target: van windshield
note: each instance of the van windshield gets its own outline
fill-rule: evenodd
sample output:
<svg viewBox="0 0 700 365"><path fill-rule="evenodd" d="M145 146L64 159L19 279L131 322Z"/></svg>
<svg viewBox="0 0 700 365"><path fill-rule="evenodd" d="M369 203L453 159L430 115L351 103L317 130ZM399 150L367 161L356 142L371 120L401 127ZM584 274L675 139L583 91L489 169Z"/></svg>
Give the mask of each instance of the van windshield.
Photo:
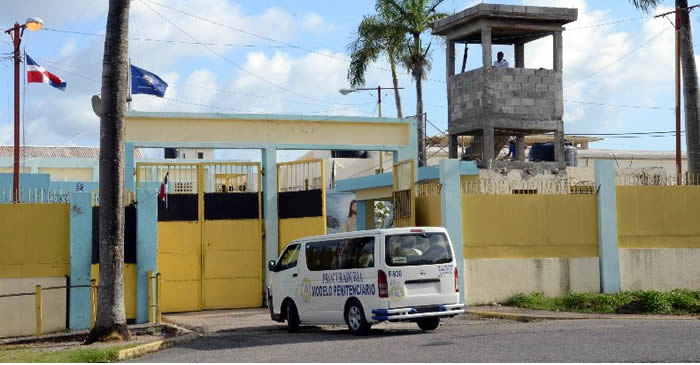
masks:
<svg viewBox="0 0 700 365"><path fill-rule="evenodd" d="M445 233L437 232L426 232L424 233L417 233L390 235L386 236L385 250L386 264L390 266L405 266L426 265L448 263L452 261L451 251L448 240Z"/></svg>

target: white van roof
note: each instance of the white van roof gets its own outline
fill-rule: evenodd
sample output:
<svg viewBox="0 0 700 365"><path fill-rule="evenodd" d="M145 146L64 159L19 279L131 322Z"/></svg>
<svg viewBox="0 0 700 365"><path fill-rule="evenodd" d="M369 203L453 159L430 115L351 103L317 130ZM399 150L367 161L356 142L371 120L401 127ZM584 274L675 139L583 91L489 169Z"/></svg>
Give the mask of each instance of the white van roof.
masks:
<svg viewBox="0 0 700 365"><path fill-rule="evenodd" d="M379 234L393 234L410 233L410 231L419 229L428 232L446 232L445 227L420 227L414 226L416 227L388 228L384 229L364 230L358 231L337 233L325 235L310 236L296 239L288 243L285 247L292 243L297 243L303 241L310 241L330 239L339 239L349 237L363 236Z"/></svg>

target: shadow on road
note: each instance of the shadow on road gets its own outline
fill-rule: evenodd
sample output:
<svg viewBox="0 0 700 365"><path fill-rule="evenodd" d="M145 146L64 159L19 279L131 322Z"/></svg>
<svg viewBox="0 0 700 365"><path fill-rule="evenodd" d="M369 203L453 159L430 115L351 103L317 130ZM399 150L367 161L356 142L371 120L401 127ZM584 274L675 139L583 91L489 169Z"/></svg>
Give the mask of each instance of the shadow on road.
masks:
<svg viewBox="0 0 700 365"><path fill-rule="evenodd" d="M234 329L210 333L195 341L177 346L182 349L205 350L212 350L250 348L262 346L281 345L289 345L312 342L317 343L340 341L349 341L366 340L379 337L384 338L394 336L401 337L419 335L423 331L403 328L398 329L388 328L372 329L368 335L362 336L356 336L349 333L347 329L340 326L336 328L323 328L315 326L302 326L297 333L288 333L286 326L278 325L269 325Z"/></svg>

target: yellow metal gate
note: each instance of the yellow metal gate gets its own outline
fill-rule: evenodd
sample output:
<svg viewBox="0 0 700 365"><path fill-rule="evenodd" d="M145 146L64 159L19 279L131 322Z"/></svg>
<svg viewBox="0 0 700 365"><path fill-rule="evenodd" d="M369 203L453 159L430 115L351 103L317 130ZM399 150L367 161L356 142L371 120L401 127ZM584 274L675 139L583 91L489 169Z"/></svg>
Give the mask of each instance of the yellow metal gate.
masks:
<svg viewBox="0 0 700 365"><path fill-rule="evenodd" d="M406 160L395 163L393 167L393 193L394 227L408 227L415 226L415 173L413 160Z"/></svg>
<svg viewBox="0 0 700 365"><path fill-rule="evenodd" d="M262 281L263 257L261 202L261 169L259 163L137 163L137 185L150 184L158 188L167 179L165 198L158 201L158 269L163 278L162 307L163 312L177 312L207 309L256 307L262 305L263 285Z"/></svg>
<svg viewBox="0 0 700 365"><path fill-rule="evenodd" d="M326 220L326 200L325 165L322 159L307 160L278 163L278 179L279 248L280 252L292 240L303 237L317 235L325 235L327 231Z"/></svg>

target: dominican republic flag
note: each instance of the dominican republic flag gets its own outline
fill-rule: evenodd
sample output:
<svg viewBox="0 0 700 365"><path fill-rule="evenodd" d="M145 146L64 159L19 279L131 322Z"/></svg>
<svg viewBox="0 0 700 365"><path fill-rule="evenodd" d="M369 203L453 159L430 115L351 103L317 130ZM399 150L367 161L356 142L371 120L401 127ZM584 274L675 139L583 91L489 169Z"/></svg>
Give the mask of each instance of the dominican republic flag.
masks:
<svg viewBox="0 0 700 365"><path fill-rule="evenodd" d="M37 64L28 54L26 54L27 68L27 83L47 83L54 87L64 91L67 85L67 83L57 76L49 72L42 67Z"/></svg>
<svg viewBox="0 0 700 365"><path fill-rule="evenodd" d="M161 185L159 194L158 195L159 200L166 202L166 209L167 207L167 202L166 197L167 199L166 191L166 187L168 183L168 178L169 172L166 172L163 181Z"/></svg>

